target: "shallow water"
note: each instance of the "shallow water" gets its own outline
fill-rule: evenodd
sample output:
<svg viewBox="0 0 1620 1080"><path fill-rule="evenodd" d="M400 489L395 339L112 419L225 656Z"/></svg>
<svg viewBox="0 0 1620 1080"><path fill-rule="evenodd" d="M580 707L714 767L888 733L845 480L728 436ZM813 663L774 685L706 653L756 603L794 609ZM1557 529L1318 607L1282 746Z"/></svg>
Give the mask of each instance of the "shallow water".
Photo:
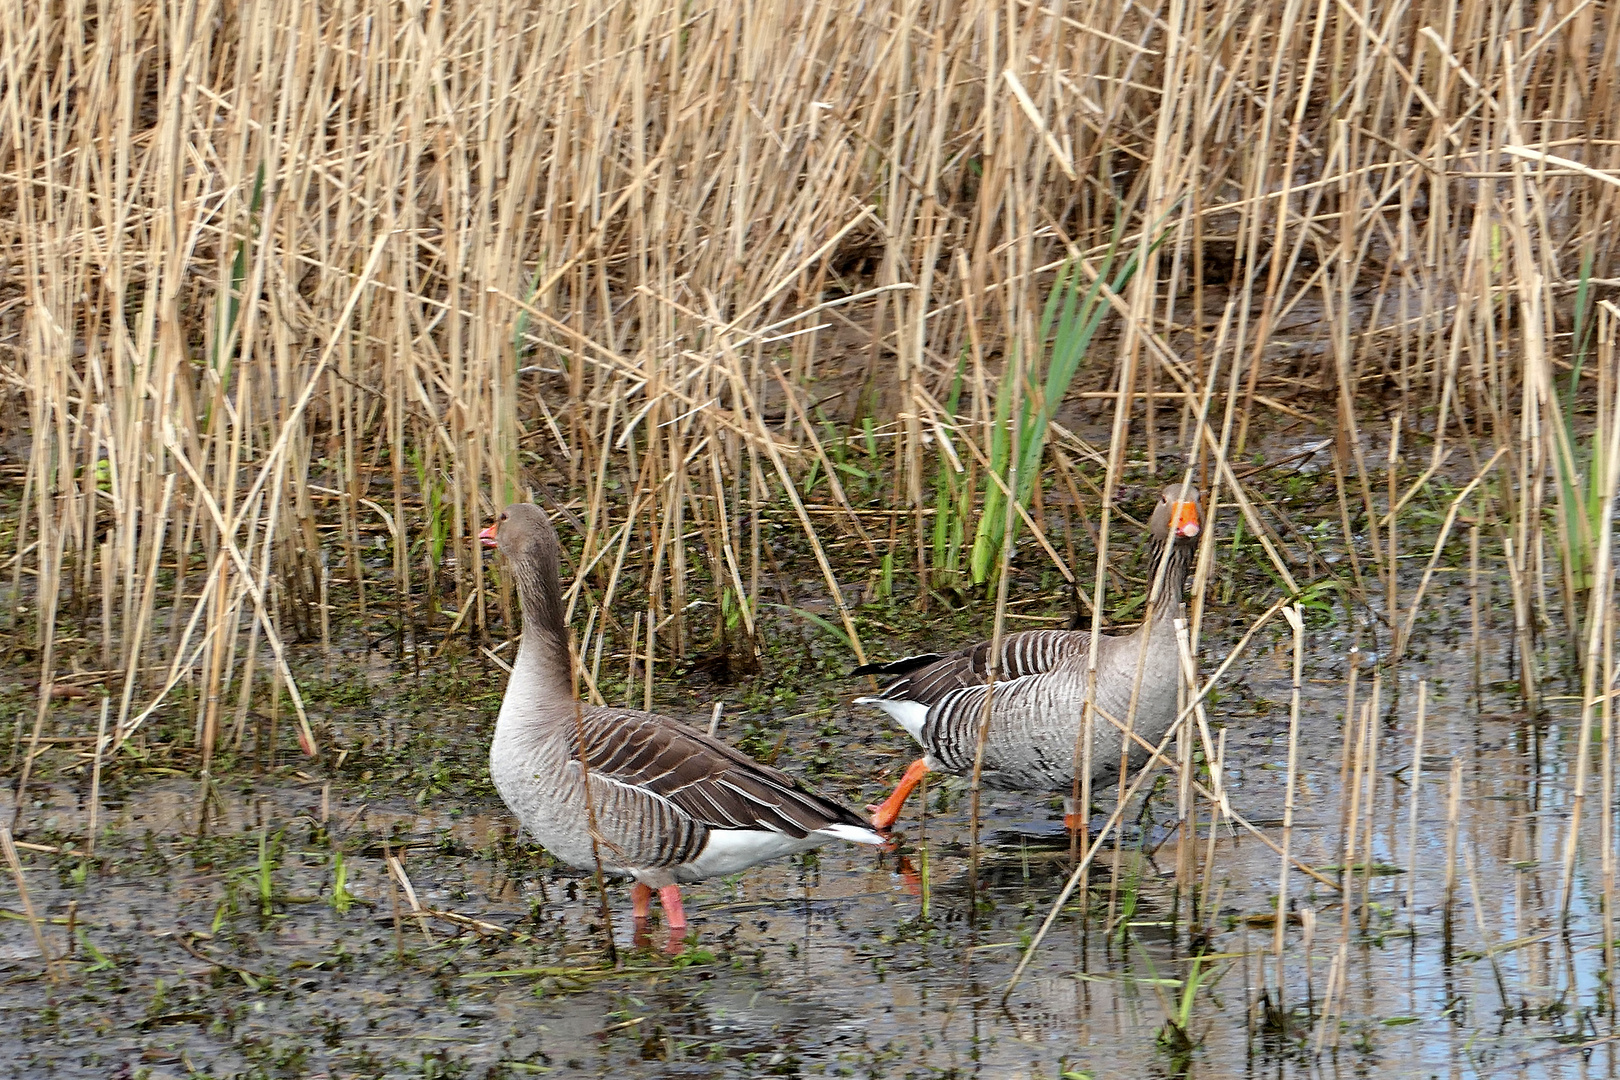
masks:
<svg viewBox="0 0 1620 1080"><path fill-rule="evenodd" d="M1516 712L1503 636L1484 641L1484 711L1472 695L1473 647L1442 618L1415 640L1411 658L1382 679L1373 785L1359 796L1376 872L1348 910L1333 890L1293 870L1283 975L1291 1030L1266 1021L1278 979L1271 935L1280 858L1262 842L1201 811L1195 856L1181 859L1173 785L1128 819L1113 899L1131 914L1109 933L1111 847L1098 856L1087 921L1073 899L1004 1003L1013 968L1068 876L1068 842L1057 810L1020 795L986 797L980 888L968 890L968 799L935 786L925 827L914 799L901 823L901 851L914 872L927 836L928 903L893 854L840 845L687 890L696 941L677 960L634 942L624 884L608 885L620 967L607 965L594 886L511 843L509 818L485 785L419 789L419 777L299 774L297 765L217 785L203 841L196 780L131 773L104 795L97 864L61 847L86 830L87 782L59 777L34 787L19 830L22 852L30 898L59 965L51 982L9 879L0 930L0 1023L18 1036L0 1042L0 1074L29 1076L788 1075L1050 1077L1072 1076L1615 1075L1614 1022L1603 980L1599 807L1591 779L1567 935L1558 922L1578 701L1550 698L1548 723L1532 727ZM1209 714L1227 733L1224 779L1231 807L1280 842L1288 742L1289 642L1280 624L1262 631ZM1342 862L1348 637L1324 626L1310 633L1291 851L1336 882ZM869 716L837 709L843 758L869 798L908 760L906 746ZM365 755L403 737L386 699L328 720ZM1430 680L1415 852L1408 840L1418 678ZM475 770L488 729L488 713L468 707L446 728ZM1178 865L1210 858L1196 926L1177 897ZM1453 760L1461 763L1452 901L1447 907L1448 794ZM384 853L396 855L421 910L461 916L415 915L407 892L391 884ZM342 851L352 906L335 908L333 850ZM1211 672L1231 643L1211 628L1201 662ZM1164 1038L1167 1015L1180 1017L1195 1046L1178 1049ZM793 770L815 750L795 732L785 764ZM1359 675L1358 701L1372 694L1371 669ZM1199 981L1184 1011L1180 994L1189 973ZM747 718L728 713L725 737Z"/></svg>

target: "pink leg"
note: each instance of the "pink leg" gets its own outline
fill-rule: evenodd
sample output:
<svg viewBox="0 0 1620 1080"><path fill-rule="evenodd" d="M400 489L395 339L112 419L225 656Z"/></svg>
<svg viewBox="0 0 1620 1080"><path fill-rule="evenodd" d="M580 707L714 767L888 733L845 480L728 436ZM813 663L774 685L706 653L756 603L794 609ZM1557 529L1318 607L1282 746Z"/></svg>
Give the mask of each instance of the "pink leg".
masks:
<svg viewBox="0 0 1620 1080"><path fill-rule="evenodd" d="M685 930L687 923L682 904L679 886L672 884L659 889L660 902L668 925L671 930Z"/></svg>
<svg viewBox="0 0 1620 1080"><path fill-rule="evenodd" d="M633 905L633 919L638 922L644 922L649 915L652 890L649 886L636 881L631 888L631 894Z"/></svg>
<svg viewBox="0 0 1620 1080"><path fill-rule="evenodd" d="M896 789L881 805L873 808L872 827L878 830L887 830L891 828L898 817L905 800L929 770L925 759L919 758L909 766Z"/></svg>

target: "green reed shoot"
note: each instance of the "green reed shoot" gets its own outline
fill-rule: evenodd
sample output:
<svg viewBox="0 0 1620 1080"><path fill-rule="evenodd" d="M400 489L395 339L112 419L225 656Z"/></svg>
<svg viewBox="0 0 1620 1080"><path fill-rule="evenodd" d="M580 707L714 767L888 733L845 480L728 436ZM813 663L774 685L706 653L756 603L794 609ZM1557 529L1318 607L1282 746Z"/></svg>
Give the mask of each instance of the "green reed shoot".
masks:
<svg viewBox="0 0 1620 1080"><path fill-rule="evenodd" d="M249 206L249 227L246 235L238 240L231 267L229 288L222 290L217 299L217 315L210 359L210 365L219 377L222 391L228 391L230 383L230 369L227 362L231 349L231 342L239 320L245 292L252 243L258 237L265 182L265 169L262 161L256 171L253 190Z"/></svg>
<svg viewBox="0 0 1620 1080"><path fill-rule="evenodd" d="M1115 293L1121 292L1137 271L1138 261L1134 251L1109 282L1126 221L1121 215L1095 281L1082 292L1083 275L1079 264L1069 261L1059 271L1039 322L1039 340L1043 343L1044 365L1032 365L1027 372L1016 345L1002 380L991 433L990 466L1004 480L1021 507L1028 508L1040 471L1049 425L1070 386L1110 305L1101 290L1105 281ZM992 579L1003 545L1016 541L1019 517L1007 518L1004 486L988 482L970 559L971 578L976 586ZM1013 415L1016 402L1017 460L1013 461Z"/></svg>
<svg viewBox="0 0 1620 1080"><path fill-rule="evenodd" d="M444 550L448 543L451 524L451 515L447 497L447 488L439 471L430 468L425 455L413 449L408 453L415 470L427 518L427 527L424 540L427 546L430 565L437 566L442 560Z"/></svg>
<svg viewBox="0 0 1620 1080"><path fill-rule="evenodd" d="M1575 411L1582 372L1588 359L1595 328L1592 273L1595 250L1589 242L1583 254L1574 307L1573 347L1567 395L1558 395L1555 382L1552 391L1561 398L1549 411L1554 428L1552 445L1558 491L1557 518L1560 540L1558 552L1565 565L1566 581L1572 602L1592 586L1592 566L1596 551L1604 493L1601 487L1601 471L1594 463L1603 433L1592 429L1584 441L1577 434ZM1579 637L1575 626L1576 608L1571 604L1572 633Z"/></svg>
<svg viewBox="0 0 1620 1080"><path fill-rule="evenodd" d="M932 567L935 586L946 584L960 575L960 563L965 536L963 524L971 510L974 500L971 473L956 473L945 448L939 449L935 486L935 515L932 533ZM946 403L947 413L953 418L957 416L964 382L964 373L968 354L965 349L959 356L955 374ZM943 437L950 438L948 431Z"/></svg>
<svg viewBox="0 0 1620 1080"><path fill-rule="evenodd" d="M354 900L353 894L347 887L347 871L341 851L333 850L333 877L332 890L329 900L331 907L340 915L346 914Z"/></svg>
<svg viewBox="0 0 1620 1080"><path fill-rule="evenodd" d="M254 878L261 916L268 917L273 914L274 898L274 879L275 845L270 842L267 829L262 829L258 840L258 856Z"/></svg>

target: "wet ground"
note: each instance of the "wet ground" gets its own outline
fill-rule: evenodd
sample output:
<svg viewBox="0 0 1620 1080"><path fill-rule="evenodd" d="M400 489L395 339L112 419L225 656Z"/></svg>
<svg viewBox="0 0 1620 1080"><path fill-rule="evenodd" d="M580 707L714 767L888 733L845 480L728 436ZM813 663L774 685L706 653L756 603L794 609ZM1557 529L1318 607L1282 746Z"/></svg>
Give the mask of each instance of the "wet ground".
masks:
<svg viewBox="0 0 1620 1080"><path fill-rule="evenodd" d="M1554 677L1544 723L1520 713L1506 625L1486 629L1477 698L1466 605L1452 589L1398 668L1359 666L1356 714L1382 681L1370 738L1345 751L1350 635L1341 613L1311 616L1291 852L1334 884L1343 880L1345 818L1360 819L1350 906L1334 888L1292 870L1280 1009L1273 939L1280 856L1200 803L1193 846L1177 831L1173 782L1128 815L1120 857L1105 847L1089 888L1071 900L1009 996L1012 971L1069 876L1068 840L1057 809L1020 795L987 796L979 886L970 890L967 797L933 784L926 823L908 806L896 853L838 845L687 890L695 937L677 957L633 940L625 884L608 883L617 966L608 959L596 886L518 842L480 764L503 677L468 661L450 674L367 651L340 661L320 713L325 758L227 762L206 801L194 771L127 756L106 770L94 856L86 850L89 780L81 743L53 748L19 820L23 876L52 964L48 971L10 873L0 895L0 1075L33 1077L708 1076L1010 1077L1615 1075L1615 1028L1602 951L1602 805L1587 799L1566 933L1559 921L1579 704ZM705 698L732 700L721 733L854 802L874 800L911 757L902 737L845 703L855 685L805 693L794 716L763 706L755 688L695 687L686 714L706 722ZM1289 737L1290 637L1280 619L1259 632L1209 708L1226 733L1224 781L1232 808L1280 843ZM1212 615L1200 659L1207 677L1244 629ZM94 731L94 706L87 700L62 704L60 731ZM1429 682L1421 775L1412 768L1419 679Z"/></svg>

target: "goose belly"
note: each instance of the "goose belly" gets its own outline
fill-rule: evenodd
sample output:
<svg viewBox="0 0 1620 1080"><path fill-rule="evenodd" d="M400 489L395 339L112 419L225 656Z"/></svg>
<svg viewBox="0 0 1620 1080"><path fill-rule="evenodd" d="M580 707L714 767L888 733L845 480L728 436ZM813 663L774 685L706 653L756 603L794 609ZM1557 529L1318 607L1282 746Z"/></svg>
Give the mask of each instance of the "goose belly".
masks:
<svg viewBox="0 0 1620 1080"><path fill-rule="evenodd" d="M710 829L706 843L695 859L673 868L674 879L682 883L697 881L705 878L732 874L762 862L811 849L831 838L815 832L800 839L767 830Z"/></svg>
<svg viewBox="0 0 1620 1080"><path fill-rule="evenodd" d="M1086 696L1066 686L1045 687L1031 685L1011 688L1017 691L997 700L986 741L982 777L992 787L1030 791L1070 790L1080 759L1078 745ZM1145 681L1137 700L1133 729L1145 742L1157 743L1176 714L1176 691L1173 683L1166 692ZM931 756L949 772L971 775L977 735L976 722L957 724L958 736L953 739L935 738ZM1093 778L1116 772L1124 734L1101 714L1093 716L1091 771ZM1110 693L1105 687L1098 695L1099 708L1123 720L1130 710L1130 692ZM1144 762L1149 753L1133 740L1129 756L1133 766Z"/></svg>
<svg viewBox="0 0 1620 1080"><path fill-rule="evenodd" d="M1146 761L1150 752L1142 743L1156 746L1175 719L1178 699L1176 682L1166 679L1144 679L1137 700L1131 726L1133 733L1142 741L1132 738L1128 749L1128 761L1134 769ZM1124 735L1115 725L1099 718L1094 744L1094 772L1116 773ZM1131 713L1129 689L1112 694L1100 693L1099 700L1101 707L1122 720Z"/></svg>
<svg viewBox="0 0 1620 1080"><path fill-rule="evenodd" d="M986 747L984 773L986 782L995 787L1032 791L1069 789L1075 772L1084 703L1047 702L1045 707L1020 717L1017 723L993 726Z"/></svg>
<svg viewBox="0 0 1620 1080"><path fill-rule="evenodd" d="M1063 786L1072 773L1084 699L1080 693L1068 694L1068 687L1027 684L996 695L985 742L981 777L986 786L1016 790L1048 790ZM971 776L974 765L983 698L981 693L942 703L938 716L931 717L927 737L931 763L960 776Z"/></svg>
<svg viewBox="0 0 1620 1080"><path fill-rule="evenodd" d="M589 819L580 785L569 783L565 771L541 756L491 755L491 777L497 791L526 834L562 863L581 870L594 869L597 857L590 839ZM600 850L604 872L624 873L610 850Z"/></svg>

